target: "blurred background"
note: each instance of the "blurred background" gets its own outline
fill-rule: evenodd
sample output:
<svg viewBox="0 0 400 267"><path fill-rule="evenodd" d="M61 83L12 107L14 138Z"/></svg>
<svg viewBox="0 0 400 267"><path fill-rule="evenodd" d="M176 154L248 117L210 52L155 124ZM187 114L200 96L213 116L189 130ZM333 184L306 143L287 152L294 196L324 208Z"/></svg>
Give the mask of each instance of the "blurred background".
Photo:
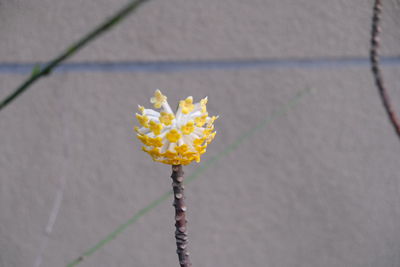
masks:
<svg viewBox="0 0 400 267"><path fill-rule="evenodd" d="M159 87L173 106L190 94L196 101L209 96L208 113L221 116L216 122L217 136L200 163L185 167L186 176L196 175L196 179L186 186L191 259L194 266L251 267L377 267L400 266L400 202L399 165L400 145L387 119L372 78L368 61L369 39L373 1L261 0L196 1L192 0L154 0L146 3L117 27L86 47L53 74L40 81L0 113L0 267L64 267L171 188L170 166L153 162L142 150L133 130L138 103L150 107L149 99ZM48 61L120 8L127 0L0 0L0 98L5 97L27 77L35 63ZM114 239L79 264L83 267L178 266L174 236L172 196L142 217ZM382 53L388 59L383 65L385 81L398 112L400 63L400 3L396 0L383 0Z"/></svg>

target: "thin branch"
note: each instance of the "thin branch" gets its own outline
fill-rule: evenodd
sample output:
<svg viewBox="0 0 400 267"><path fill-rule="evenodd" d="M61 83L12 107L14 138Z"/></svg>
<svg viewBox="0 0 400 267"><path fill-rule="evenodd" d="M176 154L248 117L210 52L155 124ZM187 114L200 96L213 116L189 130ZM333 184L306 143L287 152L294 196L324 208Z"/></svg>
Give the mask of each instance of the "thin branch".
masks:
<svg viewBox="0 0 400 267"><path fill-rule="evenodd" d="M398 138L400 139L400 126L399 121L392 107L389 96L383 82L382 72L381 72L379 59L379 51L380 43L379 34L381 31L380 23L381 21L382 5L381 0L375 0L373 11L372 23L371 36L371 43L370 54L371 68L375 81L377 87L384 107L388 116L389 120L394 128Z"/></svg>
<svg viewBox="0 0 400 267"><path fill-rule="evenodd" d="M149 0L133 0L115 14L107 19L93 30L79 40L74 43L57 57L45 65L44 68L40 68L39 66L35 67L30 77L17 88L8 96L0 102L0 111L14 100L29 88L34 83L40 78L49 75L54 68L62 62L69 58L90 42L102 34L106 32L119 23L129 15L140 6L140 5Z"/></svg>

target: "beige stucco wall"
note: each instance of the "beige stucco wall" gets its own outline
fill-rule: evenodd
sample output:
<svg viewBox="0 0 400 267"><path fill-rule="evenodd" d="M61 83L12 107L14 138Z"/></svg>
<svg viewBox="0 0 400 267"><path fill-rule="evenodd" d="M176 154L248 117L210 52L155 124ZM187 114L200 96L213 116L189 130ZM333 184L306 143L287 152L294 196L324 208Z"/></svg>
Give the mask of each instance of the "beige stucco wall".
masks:
<svg viewBox="0 0 400 267"><path fill-rule="evenodd" d="M0 113L0 267L34 267L39 255L43 255L41 267L62 267L99 241L134 214L171 188L170 166L154 163L143 153L133 131L137 104L146 104L156 88L162 88L174 105L181 98L192 94L196 100L208 95L210 113L221 115L216 124L218 135L201 162L218 157L218 161L211 165L186 187L191 255L194 266L253 267L386 267L399 265L400 233L399 161L400 145L387 121L371 77L368 64L348 61L344 64L306 66L301 64L250 68L227 67L153 72L121 70L114 72L86 70L56 73L40 81ZM183 61L255 59L313 59L353 57L367 58L372 1L260 0L238 1L152 0L131 17L73 57L72 62ZM0 63L29 63L48 60L120 7L126 1L84 0L0 0ZM172 197L144 216L111 242L81 263L82 267L177 266L174 242ZM399 1L385 0L384 5L383 54L396 57L400 52ZM10 68L0 71L0 97L4 97L27 76ZM400 103L399 65L384 66L384 75L394 103ZM50 235L45 232L56 199L62 190L63 196L58 215ZM249 130L259 125L258 129L225 153L225 149ZM188 176L196 172L202 165L194 164L184 169ZM282 111L294 97L296 99L284 115ZM300 99L295 94L310 88Z"/></svg>

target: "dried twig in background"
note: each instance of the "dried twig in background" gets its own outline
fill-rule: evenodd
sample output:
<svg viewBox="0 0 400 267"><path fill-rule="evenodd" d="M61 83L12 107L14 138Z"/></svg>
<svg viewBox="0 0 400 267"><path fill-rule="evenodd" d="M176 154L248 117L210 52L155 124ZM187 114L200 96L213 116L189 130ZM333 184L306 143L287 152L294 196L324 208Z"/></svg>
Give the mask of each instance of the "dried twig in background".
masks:
<svg viewBox="0 0 400 267"><path fill-rule="evenodd" d="M381 31L380 23L381 21L382 5L381 0L375 0L373 11L372 23L371 36L371 44L370 55L371 67L375 82L379 92L383 105L398 137L400 140L400 125L397 117L393 109L385 86L384 87L383 79L379 63L379 49L380 45L379 34Z"/></svg>

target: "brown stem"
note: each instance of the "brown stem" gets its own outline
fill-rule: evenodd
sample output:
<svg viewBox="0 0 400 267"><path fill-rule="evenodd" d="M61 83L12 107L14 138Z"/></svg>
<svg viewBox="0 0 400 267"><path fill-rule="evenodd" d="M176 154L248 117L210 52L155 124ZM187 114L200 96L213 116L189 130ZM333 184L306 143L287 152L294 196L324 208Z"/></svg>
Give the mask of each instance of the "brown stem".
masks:
<svg viewBox="0 0 400 267"><path fill-rule="evenodd" d="M181 267L188 267L192 266L192 265L189 259L189 254L187 249L188 241L187 228L186 211L187 209L184 202L184 189L183 182L184 178L183 174L182 165L172 165L172 173L171 177L173 181L172 185L174 194L174 201L173 205L175 208L175 224L176 228L175 235L177 248L177 252L179 261Z"/></svg>
<svg viewBox="0 0 400 267"><path fill-rule="evenodd" d="M371 67L375 82L379 92L382 102L387 114L390 121L393 126L398 138L400 138L400 124L398 119L393 109L385 86L384 85L381 71L379 63L379 50L380 44L379 33L381 32L380 23L381 19L382 5L381 0L375 0L373 11L372 23L371 36L371 44L370 55Z"/></svg>

